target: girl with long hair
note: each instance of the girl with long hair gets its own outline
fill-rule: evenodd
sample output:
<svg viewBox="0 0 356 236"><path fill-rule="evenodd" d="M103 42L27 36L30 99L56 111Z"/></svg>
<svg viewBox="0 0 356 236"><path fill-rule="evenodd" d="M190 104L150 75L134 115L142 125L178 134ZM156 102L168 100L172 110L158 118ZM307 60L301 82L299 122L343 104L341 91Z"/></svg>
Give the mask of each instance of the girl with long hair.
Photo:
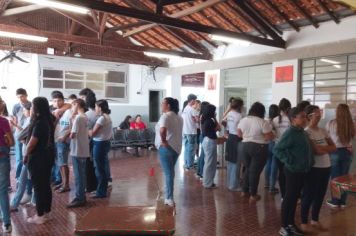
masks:
<svg viewBox="0 0 356 236"><path fill-rule="evenodd" d="M51 210L52 198L52 193L50 183L51 170L53 166L55 157L54 132L54 127L55 117L50 112L48 101L45 97L37 97L32 101L31 122L29 126L29 134L27 138L27 147L24 159L24 164L28 163L28 168L34 188L37 214L27 219L28 223L42 224L49 220L49 214Z"/></svg>
<svg viewBox="0 0 356 236"><path fill-rule="evenodd" d="M336 118L328 122L326 126L326 129L337 148L335 152L331 153L331 179L348 174L350 167L352 159L352 140L355 135L355 126L353 121L351 115L349 108L347 104L338 104L336 111ZM327 201L328 205L333 208L341 207L342 208L346 206L346 202L347 194L343 192L340 199L333 198Z"/></svg>

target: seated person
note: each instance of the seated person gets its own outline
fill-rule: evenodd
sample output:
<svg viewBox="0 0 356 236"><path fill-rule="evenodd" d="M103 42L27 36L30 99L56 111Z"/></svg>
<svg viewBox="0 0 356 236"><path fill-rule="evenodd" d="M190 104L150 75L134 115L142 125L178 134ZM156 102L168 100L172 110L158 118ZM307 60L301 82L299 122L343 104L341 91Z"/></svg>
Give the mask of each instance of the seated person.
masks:
<svg viewBox="0 0 356 236"><path fill-rule="evenodd" d="M132 117L129 115L127 115L124 120L124 121L121 122L118 128L119 129L121 130L130 129L130 125L132 122Z"/></svg>
<svg viewBox="0 0 356 236"><path fill-rule="evenodd" d="M137 115L135 118L135 121L130 123L130 129L135 129L142 130L147 128L145 124L142 120L142 119L141 115Z"/></svg>

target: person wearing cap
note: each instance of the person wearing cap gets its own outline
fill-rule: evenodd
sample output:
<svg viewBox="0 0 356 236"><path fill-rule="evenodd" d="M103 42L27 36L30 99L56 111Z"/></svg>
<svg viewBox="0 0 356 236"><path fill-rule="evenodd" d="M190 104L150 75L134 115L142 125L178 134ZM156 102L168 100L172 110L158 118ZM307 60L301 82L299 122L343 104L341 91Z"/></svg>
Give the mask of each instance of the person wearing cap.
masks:
<svg viewBox="0 0 356 236"><path fill-rule="evenodd" d="M197 96L193 94L189 94L187 99L188 103L187 105L184 109L182 113L183 123L183 133L184 155L184 168L187 170L193 168L195 152L195 148L197 137L197 124L199 121L199 114L194 108L195 103L197 98Z"/></svg>

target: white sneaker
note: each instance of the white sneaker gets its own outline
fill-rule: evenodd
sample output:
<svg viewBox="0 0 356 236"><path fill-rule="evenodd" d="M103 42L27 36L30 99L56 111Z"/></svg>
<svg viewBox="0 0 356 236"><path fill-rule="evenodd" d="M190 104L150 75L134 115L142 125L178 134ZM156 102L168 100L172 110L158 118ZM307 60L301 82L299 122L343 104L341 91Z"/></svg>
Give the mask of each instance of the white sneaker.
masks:
<svg viewBox="0 0 356 236"><path fill-rule="evenodd" d="M173 200L171 199L165 199L164 204L169 206L174 207L175 204Z"/></svg>
<svg viewBox="0 0 356 236"><path fill-rule="evenodd" d="M21 205L25 204L31 201L31 195L28 195L27 193L25 194L24 195L20 202Z"/></svg>
<svg viewBox="0 0 356 236"><path fill-rule="evenodd" d="M46 220L47 221L51 220L52 219L52 215L51 212L47 212L49 213L45 213L43 216Z"/></svg>
<svg viewBox="0 0 356 236"><path fill-rule="evenodd" d="M38 216L37 214L27 219L28 224L29 223L38 224L43 224L48 220L44 217L46 216Z"/></svg>
<svg viewBox="0 0 356 236"><path fill-rule="evenodd" d="M2 226L3 232L4 233L10 233L12 231L12 227L11 224L6 224L8 225L4 225Z"/></svg>

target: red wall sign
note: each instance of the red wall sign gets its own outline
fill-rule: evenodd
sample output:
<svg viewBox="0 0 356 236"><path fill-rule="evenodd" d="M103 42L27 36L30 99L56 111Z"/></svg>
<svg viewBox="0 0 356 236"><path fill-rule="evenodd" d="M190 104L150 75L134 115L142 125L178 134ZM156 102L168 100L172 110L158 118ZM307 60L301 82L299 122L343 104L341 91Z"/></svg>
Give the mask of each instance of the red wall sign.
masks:
<svg viewBox="0 0 356 236"><path fill-rule="evenodd" d="M289 65L287 66L276 67L275 70L275 81L276 83L287 82L292 82L293 80L293 65Z"/></svg>

